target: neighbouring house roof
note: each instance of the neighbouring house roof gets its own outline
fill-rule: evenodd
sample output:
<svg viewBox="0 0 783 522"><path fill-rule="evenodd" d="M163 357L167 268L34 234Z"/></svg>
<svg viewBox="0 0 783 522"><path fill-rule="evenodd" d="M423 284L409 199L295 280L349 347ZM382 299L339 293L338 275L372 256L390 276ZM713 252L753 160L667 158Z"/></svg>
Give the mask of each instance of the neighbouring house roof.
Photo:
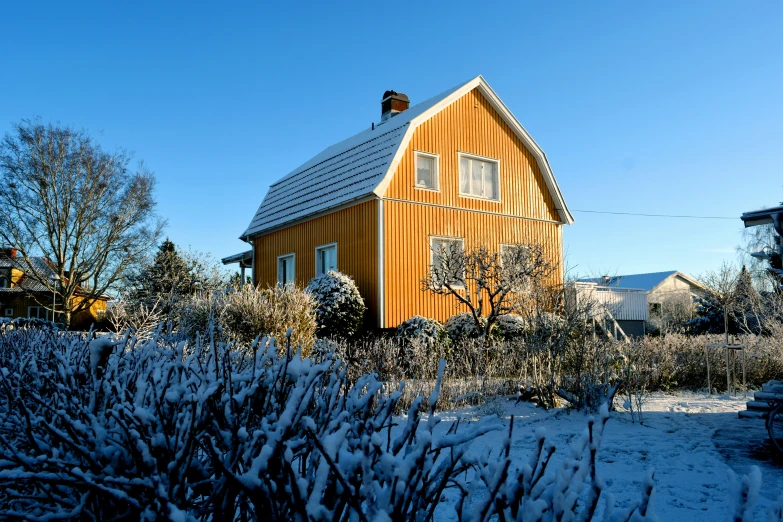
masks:
<svg viewBox="0 0 783 522"><path fill-rule="evenodd" d="M647 292L651 292L666 280L673 276L679 276L691 285L700 288L704 288L703 284L691 277L678 271L670 271L639 274L633 274L617 276L610 276L607 281L605 277L591 278L582 278L578 280L581 282L590 282L612 287L632 289L641 289Z"/></svg>
<svg viewBox="0 0 783 522"><path fill-rule="evenodd" d="M0 268L15 268L24 273L13 288L0 288L0 292L8 293L19 292L51 292L50 288L45 285L42 280L46 280L50 285L54 285L57 280L57 276L55 271L45 257L29 257L29 263L22 257L11 258L6 256L0 256ZM89 293L80 287L76 287L76 295L83 295ZM107 300L111 297L107 295L100 295L96 299Z"/></svg>
<svg viewBox="0 0 783 522"><path fill-rule="evenodd" d="M243 252L226 257L221 259L222 263L225 265L236 263L239 263L241 266L250 267L252 263L252 259L253 251L249 250Z"/></svg>
<svg viewBox="0 0 783 522"><path fill-rule="evenodd" d="M11 258L4 256L0 256L0 268L15 268L24 273L14 288L2 288L0 291L7 292L48 292L49 290L45 284L40 280L43 279L52 284L56 281L56 274L44 257L29 257L30 264L23 257ZM28 275L32 273L36 274L36 276Z"/></svg>
<svg viewBox="0 0 783 522"><path fill-rule="evenodd" d="M574 221L565 203L545 154L482 77L477 77L414 106L380 123L326 149L270 186L269 190L241 239L246 239L359 200L382 197L416 128L465 94L477 87L535 157L563 223L569 224Z"/></svg>
<svg viewBox="0 0 783 522"><path fill-rule="evenodd" d="M783 235L783 225L782 221L783 211L783 204L779 206L751 211L743 213L741 217L745 227L750 227L767 224L773 224L778 234Z"/></svg>

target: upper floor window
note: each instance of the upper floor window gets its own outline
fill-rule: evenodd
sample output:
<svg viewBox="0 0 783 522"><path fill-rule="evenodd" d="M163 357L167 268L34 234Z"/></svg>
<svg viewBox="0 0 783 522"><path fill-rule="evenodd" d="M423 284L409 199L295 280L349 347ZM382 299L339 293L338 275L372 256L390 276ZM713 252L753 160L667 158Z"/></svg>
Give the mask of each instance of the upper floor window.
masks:
<svg viewBox="0 0 783 522"><path fill-rule="evenodd" d="M295 282L295 255L293 253L277 257L277 282L282 285L291 284Z"/></svg>
<svg viewBox="0 0 783 522"><path fill-rule="evenodd" d="M416 176L415 183L416 188L435 190L439 190L439 159L438 155L419 151L415 151Z"/></svg>
<svg viewBox="0 0 783 522"><path fill-rule="evenodd" d="M459 171L460 195L499 201L499 162L492 159L460 154L459 159Z"/></svg>
<svg viewBox="0 0 783 522"><path fill-rule="evenodd" d="M331 270L337 270L337 243L333 243L328 245L324 245L316 248L316 276L322 275Z"/></svg>

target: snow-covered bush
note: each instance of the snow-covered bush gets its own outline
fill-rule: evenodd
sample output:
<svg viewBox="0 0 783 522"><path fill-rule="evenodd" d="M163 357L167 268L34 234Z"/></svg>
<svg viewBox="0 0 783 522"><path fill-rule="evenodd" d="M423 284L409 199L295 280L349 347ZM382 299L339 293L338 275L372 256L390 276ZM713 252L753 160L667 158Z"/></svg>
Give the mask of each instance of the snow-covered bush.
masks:
<svg viewBox="0 0 783 522"><path fill-rule="evenodd" d="M456 424L445 434L434 433L440 419L435 413L439 387L429 396L427 418L422 417L425 397L418 397L400 426L391 419L401 393L381 394L382 383L367 375L351 386L339 361L318 363L292 355L279 357L273 342L261 342L251 351L238 351L223 343L170 344L155 338L142 342L131 338L84 340L24 330L0 335L0 517L95 519L171 520L410 520L425 514L430 518L443 499L442 491L473 464L465 456L471 440L502 425L493 418L458 432Z"/></svg>
<svg viewBox="0 0 783 522"><path fill-rule="evenodd" d="M309 283L306 290L313 296L317 304L316 311L317 332L319 337L332 337L349 338L353 336L361 326L366 309L365 304L353 279L346 275L335 271L330 271L325 274L313 278Z"/></svg>
<svg viewBox="0 0 783 522"><path fill-rule="evenodd" d="M471 314L466 312L462 312L449 318L444 324L446 330L449 337L455 342L465 339L474 339L479 338L482 334L482 329L486 322L484 317L480 318L482 328L479 328Z"/></svg>
<svg viewBox="0 0 783 522"><path fill-rule="evenodd" d="M287 332L291 328L290 341L293 347L300 347L303 355L307 356L314 344L316 327L315 316L315 301L310 294L293 285L281 286L263 289L256 288L251 285L243 285L240 289L233 291L224 297L225 304L222 314L222 322L231 337L247 347L258 334L274 338L279 346L285 346Z"/></svg>
<svg viewBox="0 0 783 522"><path fill-rule="evenodd" d="M440 359L446 356L450 342L444 327L438 321L420 316L414 316L399 325L394 336L395 345L393 352L397 356L391 362L395 369L393 373L395 378L400 379L420 378L431 379L435 377Z"/></svg>
<svg viewBox="0 0 783 522"><path fill-rule="evenodd" d="M200 336L212 335L217 336L218 340L224 339L223 335L228 335L224 331L226 300L226 295L222 292L200 292L180 299L177 304L177 314L179 318L178 331L183 337L193 340Z"/></svg>
<svg viewBox="0 0 783 522"><path fill-rule="evenodd" d="M436 320L423 317L417 315L406 320L397 327L394 338L400 342L417 342L425 346L432 347L438 344L447 343L449 339L444 326Z"/></svg>
<svg viewBox="0 0 783 522"><path fill-rule="evenodd" d="M292 285L262 289L248 285L244 285L239 289L229 292L200 293L182 298L179 302L180 329L188 339L195 339L197 335L205 336L208 332L219 340L233 340L241 347L247 348L258 335L274 338L280 348L284 347L289 340L294 348L300 348L305 356L309 354L315 339L315 302L310 294Z"/></svg>
<svg viewBox="0 0 783 522"><path fill-rule="evenodd" d="M523 317L516 314L504 314L498 316L496 324L499 336L506 340L513 340L522 338L527 333L529 322Z"/></svg>
<svg viewBox="0 0 783 522"><path fill-rule="evenodd" d="M136 520L338 520L432 520L436 511L441 519L527 521L592 520L603 505L602 520L654 521L652 472L644 479L640 501L617 509L597 472L596 461L609 411L605 407L557 466L551 459L556 450L539 429L529 462L519 465L510 452L515 426L490 417L466 426L455 420L444 430L436 428L444 420L437 412L444 370L442 363L432 395L415 399L406 417L392 417L402 390L384 393L384 385L370 374L351 383L342 364L329 358L321 363L278 352L272 341L263 340L245 352L223 343L173 343L156 336L142 342L130 337L100 338L92 341L41 330L0 331L0 519ZM737 486L737 513L746 521L760 483L757 474ZM470 443L488 432L503 429L507 434L496 451L477 455L469 453ZM446 490L455 492L448 503Z"/></svg>
<svg viewBox="0 0 783 522"><path fill-rule="evenodd" d="M35 318L18 318L12 319L3 317L5 318L0 318L0 328L9 329L35 329L56 330L60 327L55 323L47 320Z"/></svg>

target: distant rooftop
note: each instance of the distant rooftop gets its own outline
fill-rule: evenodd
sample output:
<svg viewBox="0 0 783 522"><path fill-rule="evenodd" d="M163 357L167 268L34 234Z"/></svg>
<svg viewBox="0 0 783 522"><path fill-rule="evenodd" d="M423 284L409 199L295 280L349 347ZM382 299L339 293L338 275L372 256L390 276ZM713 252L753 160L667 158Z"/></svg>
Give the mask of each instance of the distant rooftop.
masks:
<svg viewBox="0 0 783 522"><path fill-rule="evenodd" d="M687 275L675 270L661 272L613 276L592 278L582 278L578 280L581 282L589 282L612 287L632 289L641 289L649 292L665 280L674 275L679 275L694 285L701 286L699 282Z"/></svg>

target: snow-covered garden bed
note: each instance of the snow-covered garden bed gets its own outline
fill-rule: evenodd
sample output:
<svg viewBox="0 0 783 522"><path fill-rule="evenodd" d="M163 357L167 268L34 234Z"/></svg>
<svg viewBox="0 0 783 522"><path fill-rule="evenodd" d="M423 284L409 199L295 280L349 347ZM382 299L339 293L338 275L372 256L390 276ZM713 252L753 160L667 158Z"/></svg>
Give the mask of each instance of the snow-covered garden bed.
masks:
<svg viewBox="0 0 783 522"><path fill-rule="evenodd" d="M740 520L752 520L742 512L754 501L761 482L747 457L734 462L723 454L716 435L736 421L737 400L709 400L700 396L657 397L649 403L644 426L630 423L628 415L603 409L595 418L563 410L545 410L500 399L465 410L438 411L440 387L413 400L405 415L398 415L400 391L383 392L384 385L371 375L351 380L341 363L329 358L316 362L262 341L246 347L211 342L190 344L154 337L141 341L125 336L92 340L61 336L42 329L0 332L0 518L46 520L123 519L136 520L456 520L550 521L555 520L705 520L737 512ZM777 508L773 502L780 483L772 465L762 464L766 482L756 509L758 516ZM751 475L730 485L730 469ZM741 427L734 431L738 437L752 435Z"/></svg>

